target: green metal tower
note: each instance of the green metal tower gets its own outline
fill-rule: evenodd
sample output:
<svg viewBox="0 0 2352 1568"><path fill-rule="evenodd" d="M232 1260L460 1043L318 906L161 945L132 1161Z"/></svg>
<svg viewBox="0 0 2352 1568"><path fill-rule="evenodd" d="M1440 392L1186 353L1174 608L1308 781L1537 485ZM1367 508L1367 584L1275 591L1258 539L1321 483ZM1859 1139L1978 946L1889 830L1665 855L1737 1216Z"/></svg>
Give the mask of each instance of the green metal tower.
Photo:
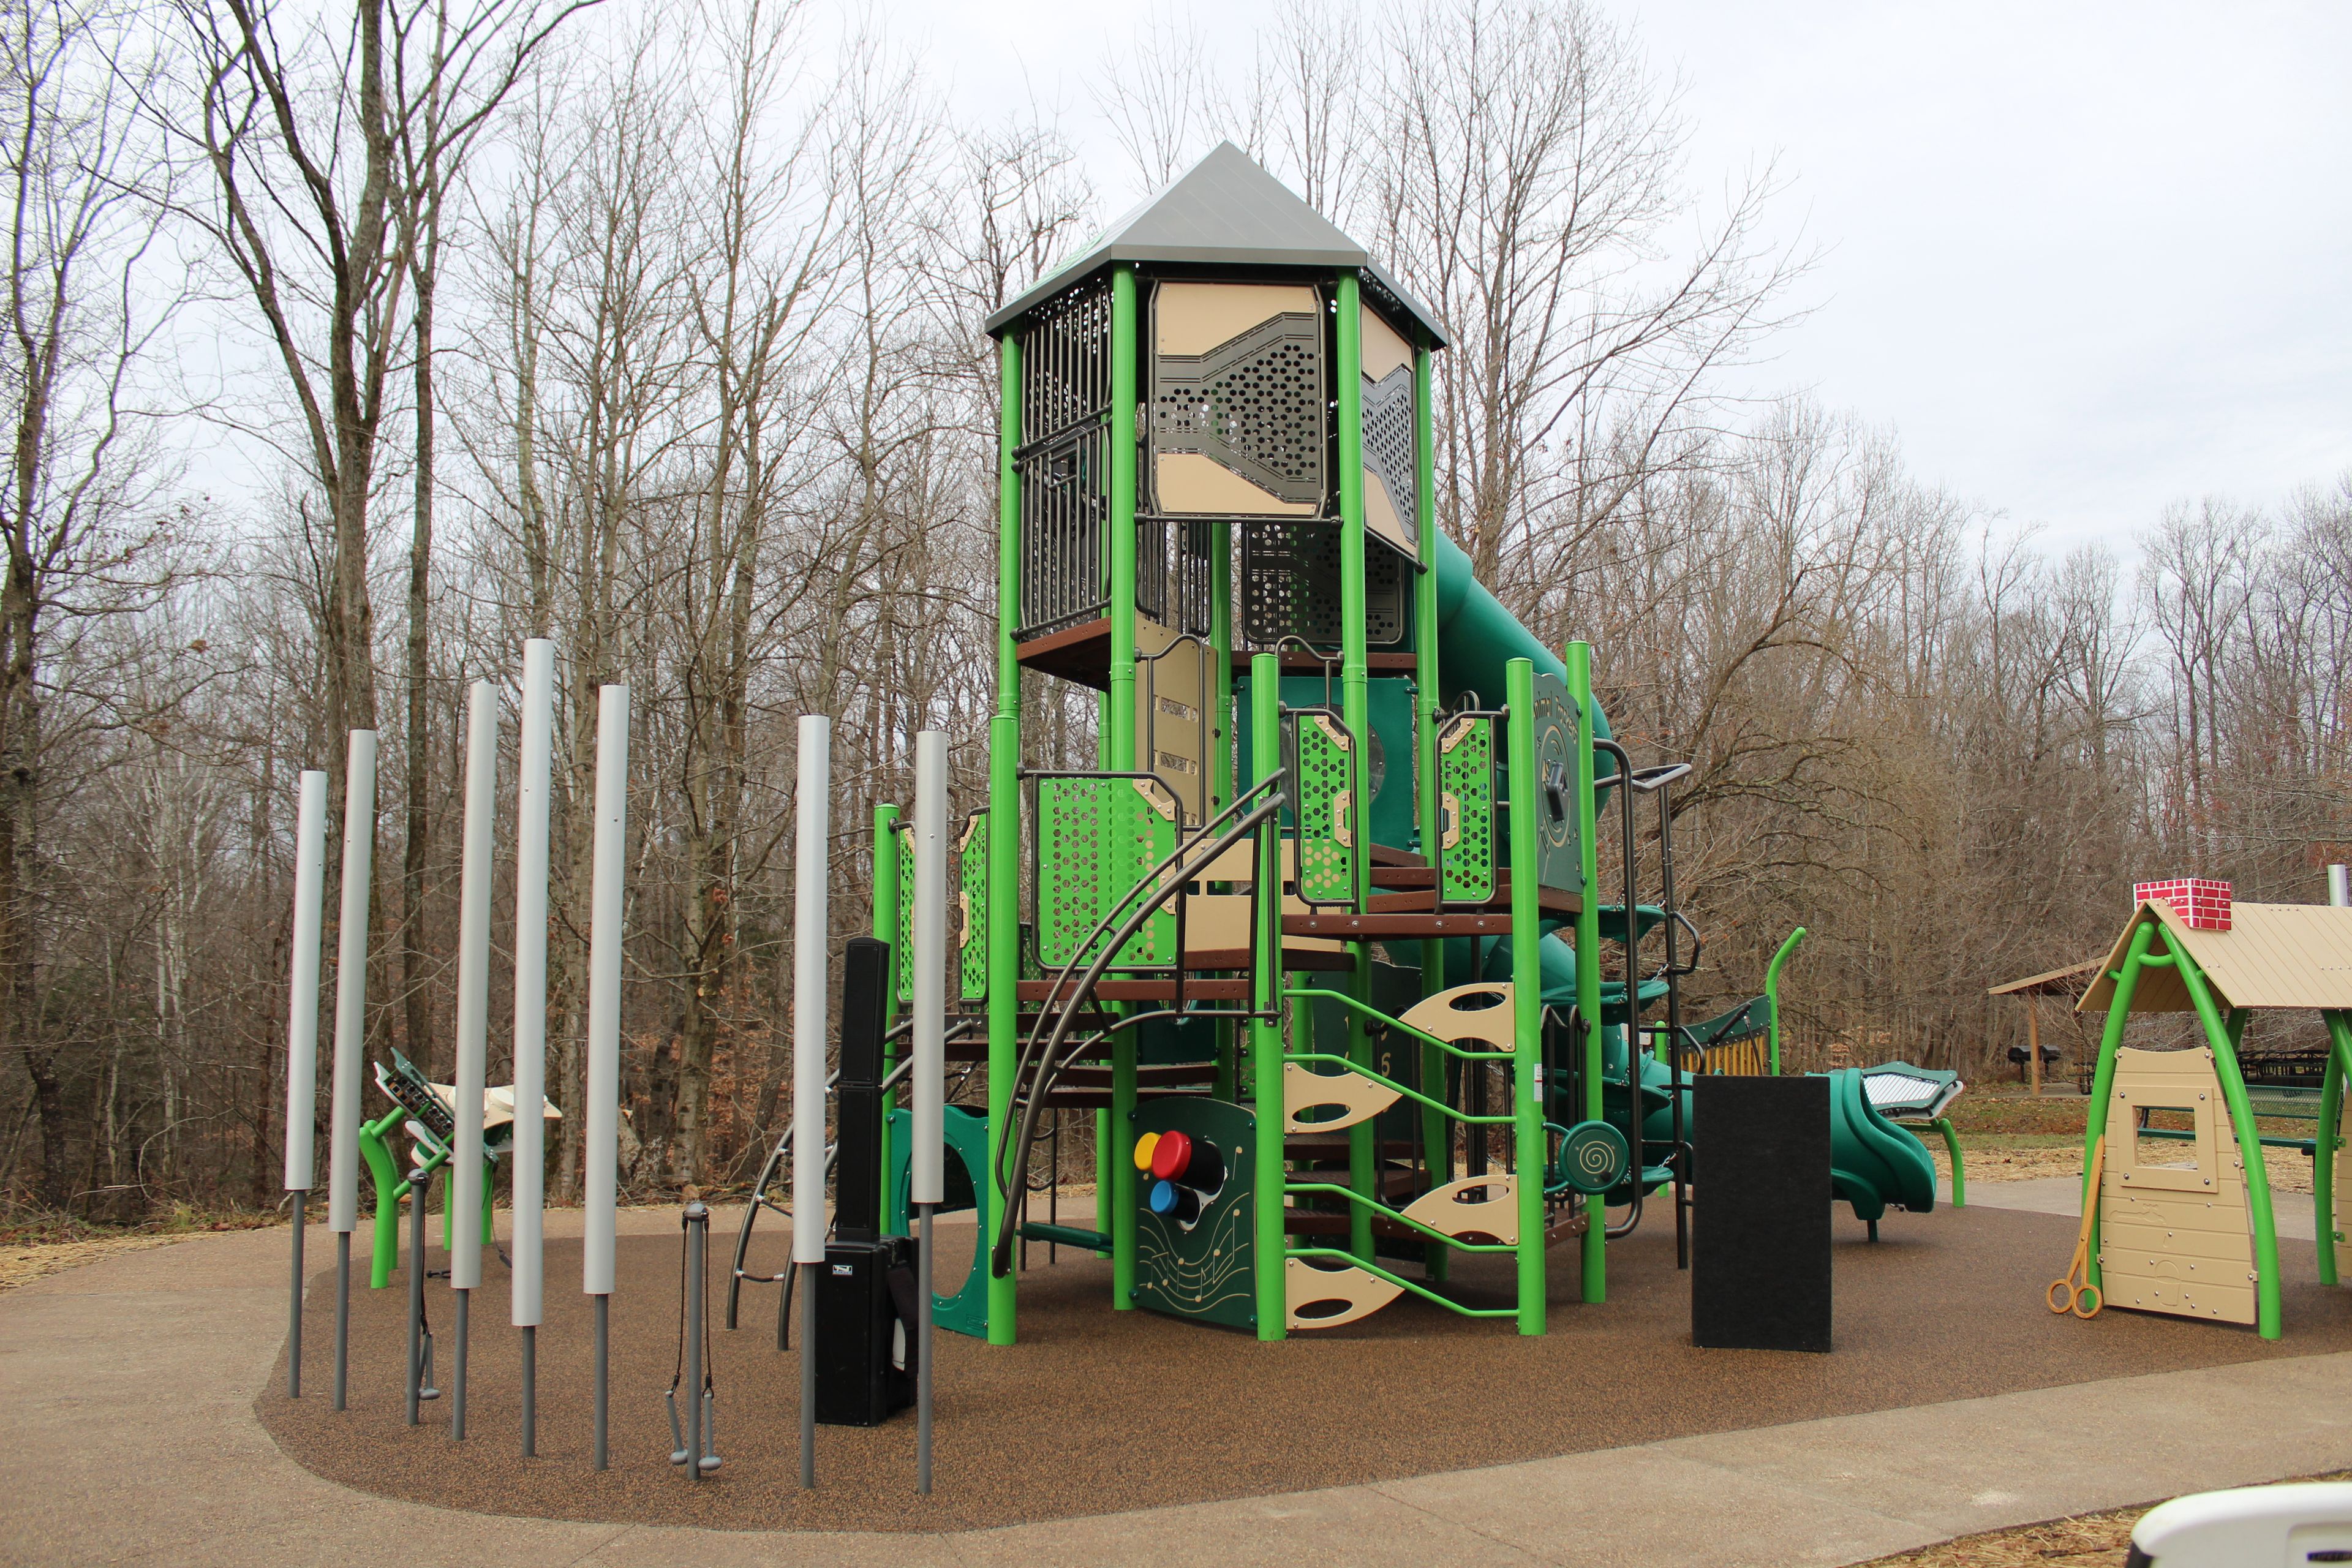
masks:
<svg viewBox="0 0 2352 1568"><path fill-rule="evenodd" d="M1358 1317L1403 1292L1543 1332L1546 1247L1582 1234L1584 1295L1601 1293L1601 1193L1651 1173L1562 1171L1551 1156L1545 1099L1602 1101L1601 1020L1598 909L1587 907L1596 807L1592 743L1609 731L1591 697L1589 648L1547 649L1496 603L1436 526L1431 360L1447 342L1443 324L1354 242L1228 143L987 321L1001 358L999 631L987 807L967 834L961 883L964 1006L983 1026L992 1171L981 1181L986 1335L1014 1339L1019 1237L1108 1251L1114 1308L1152 1307L1280 1336ZM1030 1150L1047 1123L1097 1110L1108 1179L1093 1230L1021 1216ZM1097 765L1079 773L1026 767L1021 740L1024 681L1067 680L1100 693ZM1514 1258L1515 1306L1471 1310L1445 1291L1450 1259L1485 1252ZM1583 984L1546 984L1546 948Z"/></svg>

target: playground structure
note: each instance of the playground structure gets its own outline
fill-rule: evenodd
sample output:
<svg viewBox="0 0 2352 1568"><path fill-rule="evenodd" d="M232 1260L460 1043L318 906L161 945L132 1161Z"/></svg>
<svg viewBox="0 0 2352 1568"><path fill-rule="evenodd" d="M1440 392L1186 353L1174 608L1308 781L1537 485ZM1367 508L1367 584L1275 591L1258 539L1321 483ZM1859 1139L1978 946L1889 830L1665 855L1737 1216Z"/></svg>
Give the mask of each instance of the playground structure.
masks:
<svg viewBox="0 0 2352 1568"><path fill-rule="evenodd" d="M954 831L956 936L942 1049L954 1070L985 1069L985 1105L947 1107L941 1134L955 1155L945 1206L976 1210L983 1254L961 1289L933 1302L940 1326L1013 1343L1024 1243L1074 1247L1111 1258L1113 1304L1223 1324L1270 1340L1353 1321L1403 1296L1544 1333L1546 1251L1573 1242L1582 1300L1605 1299L1608 1242L1642 1224L1646 1199L1666 1188L1684 1239L1695 1159L1688 1092L1694 1070L1779 1071L1778 954L1764 995L1702 1026L1684 1023L1680 981L1696 969L1701 939L1675 902L1670 792L1685 765L1637 768L1592 696L1589 645L1552 651L1503 608L1436 524L1431 385L1444 328L1352 241L1227 144L987 323L999 343L1003 401L996 713L990 725L988 799ZM1885 1206L1932 1207L1934 1165L1849 1072L1832 1099L1843 1196L1874 1226ZM1100 720L1095 768L1025 768L1022 692L1043 677L1093 689ZM924 910L896 808L882 808L874 837L875 932L903 956ZM1092 1227L1064 1225L1052 1211L1065 1118L1096 1117L1097 1214ZM1509 1258L1516 1299L1479 1307L1447 1291L1449 1261L1465 1254ZM1656 902L1642 902L1633 855L1651 801L1660 844ZM914 1159L898 1114L884 1142L885 1191L904 1194ZM755 1189L730 1291L733 1323L750 1231L787 1155L780 1145ZM1612 889L1597 864L1598 825L1614 805L1626 858ZM922 975L899 956L892 993L919 1020Z"/></svg>
<svg viewBox="0 0 2352 1568"><path fill-rule="evenodd" d="M814 1488L821 1296L829 1378L871 1380L854 1426L918 1405L918 1490L930 1487L931 1327L1012 1343L1026 1244L1107 1256L1113 1304L1279 1338L1352 1323L1403 1298L1544 1334L1549 1250L1573 1242L1581 1299L1605 1300L1608 1250L1670 1189L1678 1266L1689 1268L1694 1075L1781 1072L1780 979L1802 928L1771 958L1762 994L1698 1025L1681 1014L1702 938L1675 899L1672 789L1686 764L1637 767L1592 695L1590 646L1553 653L1499 605L1435 523L1430 367L1444 331L1354 245L1228 145L992 323L1004 363L999 687L986 804L950 824L946 736L916 737L916 810L876 814L873 937L852 943L839 1024L844 1068L831 1075L830 721L799 725L792 1128L762 1169L736 1248L726 1326L745 1281L783 1282L777 1343L801 1302L801 1485ZM374 737L351 737L330 1181L339 1254L335 1409L343 1409L351 1242L362 1160L376 1189L372 1285L389 1285L408 1202L406 1422L436 1396L425 1290L425 1199L441 1175L454 1321L450 1434L467 1436L468 1310L482 1280L497 1163L511 1156L511 1323L520 1330L522 1454L535 1455L544 1153L548 837L554 648L525 647L515 817L514 1085L487 1084L500 696L487 679L468 693L454 1083L435 1085L396 1053L374 1075L392 1109L371 1122L359 1114ZM585 1097L583 1292L593 1303L594 1467L609 1463L608 1313L614 1279L627 689L600 697ZM1953 1077L1895 1065L1828 1074L1832 1192L1864 1219L1934 1206L1934 1163L1891 1116L1937 1117L1961 1088ZM302 779L289 1038L287 1190L306 1198L323 893L323 774ZM710 1211L687 1205L678 1365L668 1392L673 1460L696 1480L718 1469L699 1268ZM1094 770L1022 768L1022 684L1044 676L1095 689L1102 719ZM1056 1205L1063 1118L1097 1116L1097 1209L1090 1226L1062 1224ZM787 1167L794 1197L791 1268L770 1277L745 1270L751 1229ZM930 1288L933 1222L960 1207L980 1220L977 1263L953 1294ZM1452 1284L1462 1258L1505 1262L1508 1300ZM1597 863L1601 814L1614 808L1623 859L1611 888ZM1657 899L1642 901L1638 847L1654 803ZM289 1394L299 1395L301 1263L298 1229ZM951 1065L960 1088L984 1072L984 1105L943 1105ZM853 1277L871 1306L843 1317Z"/></svg>
<svg viewBox="0 0 2352 1568"><path fill-rule="evenodd" d="M2085 1134L2084 1226L2087 1284L2110 1306L2255 1325L2263 1339L2281 1337L2281 1275L2275 1219L2263 1147L2293 1147L2312 1159L2317 1266L2322 1283L2337 1282L2334 1194L2343 1172L2341 1117L2347 1070L2352 1068L2352 907L2224 903L2218 925L2200 910L2185 918L2166 898L2142 898L2078 1005L2079 1012L2105 1015ZM2326 1027L2330 1047L2316 1101L2314 1138L2263 1134L2258 1113L2315 1114L2294 1105L2257 1107L2242 1070L2239 1047L2253 1012L2315 1009ZM2168 1052L2126 1047L2122 1037L2132 1016L2192 1013L2200 1046ZM2150 1126L2151 1112L2185 1112L2188 1129Z"/></svg>

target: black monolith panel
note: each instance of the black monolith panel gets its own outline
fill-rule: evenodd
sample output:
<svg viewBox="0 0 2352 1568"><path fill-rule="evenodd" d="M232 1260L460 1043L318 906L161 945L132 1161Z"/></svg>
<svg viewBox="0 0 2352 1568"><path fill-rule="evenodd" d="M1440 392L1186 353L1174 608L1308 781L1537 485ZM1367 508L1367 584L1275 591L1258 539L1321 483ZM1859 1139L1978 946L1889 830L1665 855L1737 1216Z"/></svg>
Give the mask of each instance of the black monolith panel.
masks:
<svg viewBox="0 0 2352 1568"><path fill-rule="evenodd" d="M1694 1082L1695 1175L1691 1300L1693 1342L1700 1347L1828 1352L1832 1348L1830 1082L1825 1077L1705 1077Z"/></svg>
<svg viewBox="0 0 2352 1568"><path fill-rule="evenodd" d="M879 1237L883 1214L880 1163L881 1130L887 1105L879 1087L889 1008L890 947L881 941L863 936L851 938L845 946L839 1077L836 1094L838 1153L835 1164L835 1236L842 1241L869 1242Z"/></svg>

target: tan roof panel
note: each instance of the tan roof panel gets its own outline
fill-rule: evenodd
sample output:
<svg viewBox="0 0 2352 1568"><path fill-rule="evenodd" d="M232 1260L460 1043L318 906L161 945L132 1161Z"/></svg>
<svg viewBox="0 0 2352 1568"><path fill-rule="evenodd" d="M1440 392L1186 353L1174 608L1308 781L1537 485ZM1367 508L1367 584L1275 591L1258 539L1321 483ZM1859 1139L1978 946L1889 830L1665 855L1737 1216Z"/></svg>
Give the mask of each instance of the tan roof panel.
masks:
<svg viewBox="0 0 2352 1568"><path fill-rule="evenodd" d="M2034 994L2074 993L2077 988L2072 983L2100 972L2101 961L2095 959L2078 964L1990 987L1987 994L1997 995Z"/></svg>
<svg viewBox="0 0 2352 1568"><path fill-rule="evenodd" d="M2231 931L2191 931L2168 903L2143 903L2121 931L2095 979L2077 1004L2077 1012L2105 1012L2113 995L2113 974L2120 968L2132 933L2146 920L2160 922L2166 942L2175 949L2184 948L2206 976L2222 1009L2352 1009L2352 909L2316 905L2234 903ZM2186 988L2174 969L2143 969L2133 999L2133 1014L2193 1011Z"/></svg>

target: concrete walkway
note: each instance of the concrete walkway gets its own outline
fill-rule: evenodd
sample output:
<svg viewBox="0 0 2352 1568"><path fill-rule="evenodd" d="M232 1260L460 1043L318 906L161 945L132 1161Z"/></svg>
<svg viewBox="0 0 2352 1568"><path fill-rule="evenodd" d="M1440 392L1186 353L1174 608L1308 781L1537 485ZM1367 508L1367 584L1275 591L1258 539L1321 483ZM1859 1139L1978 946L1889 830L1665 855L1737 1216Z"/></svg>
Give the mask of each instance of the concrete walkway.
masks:
<svg viewBox="0 0 2352 1568"><path fill-rule="evenodd" d="M282 1456L251 1414L252 1400L273 1369L285 1323L286 1231L217 1236L107 1259L0 1297L0 1393L15 1426L0 1450L0 1563L296 1564L383 1560L411 1568L609 1564L643 1568L732 1568L739 1564L984 1568L996 1564L1298 1565L1428 1568L1492 1564L1846 1564L1963 1533L2216 1487L2352 1467L2352 1354L2260 1362L1691 1438L1406 1480L950 1535L926 1536L713 1531L464 1514L378 1499L322 1480ZM634 1233L672 1233L674 1210L625 1215ZM325 1347L313 1348L310 1396L325 1397ZM331 1238L313 1229L310 1257L331 1259Z"/></svg>
<svg viewBox="0 0 2352 1568"><path fill-rule="evenodd" d="M1971 1184L1968 1194L1969 1207L1995 1207L2079 1218L2081 1212L2081 1177L2059 1176L2009 1182ZM2315 1235L2314 1200L2312 1194L2273 1190L2272 1200L2276 1234L2281 1237L2312 1241Z"/></svg>

